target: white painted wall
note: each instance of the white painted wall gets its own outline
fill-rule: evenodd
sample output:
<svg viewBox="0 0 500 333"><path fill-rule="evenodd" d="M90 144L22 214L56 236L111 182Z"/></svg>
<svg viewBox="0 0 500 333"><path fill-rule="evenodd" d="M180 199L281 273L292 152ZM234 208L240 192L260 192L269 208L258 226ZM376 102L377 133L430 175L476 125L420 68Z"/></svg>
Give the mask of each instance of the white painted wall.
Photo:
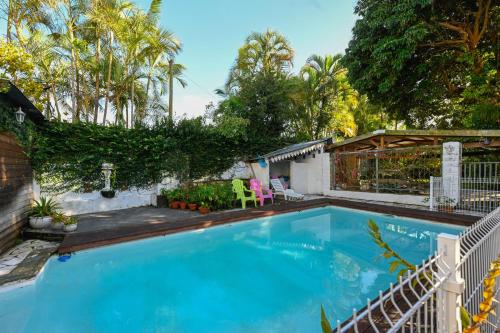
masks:
<svg viewBox="0 0 500 333"><path fill-rule="evenodd" d="M230 168L221 174L220 179L226 180L230 180L236 178L241 178L246 179L253 178L253 176L252 171L249 164L245 162L241 161L236 163Z"/></svg>
<svg viewBox="0 0 500 333"><path fill-rule="evenodd" d="M305 159L290 162L290 174L291 188L295 191L304 194L323 194L325 190L325 181L329 184L330 175L329 174L329 153L321 153L319 154L310 155Z"/></svg>
<svg viewBox="0 0 500 333"><path fill-rule="evenodd" d="M156 195L158 191L157 186L147 189L141 189L125 191L116 191L115 197L110 199L102 197L99 190L89 193L83 193L69 192L57 195L52 195L41 192L38 184L34 181L33 187L34 189L34 197L37 201L41 196L46 196L54 198L60 206L63 213L69 215L74 215L115 210L143 206L156 205Z"/></svg>

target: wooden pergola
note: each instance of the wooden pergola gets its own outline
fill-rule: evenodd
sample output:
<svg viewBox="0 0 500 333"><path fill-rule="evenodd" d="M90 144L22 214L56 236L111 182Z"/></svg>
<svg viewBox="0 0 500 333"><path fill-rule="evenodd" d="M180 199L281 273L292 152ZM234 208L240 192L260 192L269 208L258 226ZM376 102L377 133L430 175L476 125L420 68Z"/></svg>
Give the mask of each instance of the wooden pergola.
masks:
<svg viewBox="0 0 500 333"><path fill-rule="evenodd" d="M330 144L326 146L326 151L333 152L349 152L411 147L416 146L425 146L438 145L445 141L456 140L463 142L464 148L500 148L500 130L376 130L376 131L368 133L352 138Z"/></svg>

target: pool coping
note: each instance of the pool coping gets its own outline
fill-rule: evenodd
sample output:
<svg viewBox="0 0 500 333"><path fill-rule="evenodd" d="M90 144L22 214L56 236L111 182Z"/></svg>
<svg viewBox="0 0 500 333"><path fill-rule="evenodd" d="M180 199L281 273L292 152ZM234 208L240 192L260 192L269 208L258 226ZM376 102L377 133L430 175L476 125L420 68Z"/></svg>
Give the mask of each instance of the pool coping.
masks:
<svg viewBox="0 0 500 333"><path fill-rule="evenodd" d="M134 225L106 230L92 231L83 233L67 234L57 250L58 254L64 254L104 246L147 238L161 236L186 231L208 228L214 226L287 213L328 206L335 206L411 218L426 220L434 222L450 224L460 226L469 226L476 222L480 217L441 212L437 212L420 209L394 206L390 205L332 198L322 198L304 201L284 202L278 204L241 210L212 213L207 215L188 218L184 220L150 225Z"/></svg>

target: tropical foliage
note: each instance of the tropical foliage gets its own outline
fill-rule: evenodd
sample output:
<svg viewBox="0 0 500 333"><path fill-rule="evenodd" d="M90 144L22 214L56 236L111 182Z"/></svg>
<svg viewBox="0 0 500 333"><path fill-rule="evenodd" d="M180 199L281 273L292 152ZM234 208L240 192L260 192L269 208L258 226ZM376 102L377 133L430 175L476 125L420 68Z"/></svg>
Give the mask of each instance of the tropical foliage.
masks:
<svg viewBox="0 0 500 333"><path fill-rule="evenodd" d="M48 118L69 119L73 122L83 121L106 124L118 124L129 127L142 122L151 121L165 115L168 107L164 98L170 87L170 100L172 96L172 86L174 79L185 85L182 75L183 66L174 62L176 54L181 50L181 43L172 33L159 27L159 21L161 0L152 0L147 13L130 3L120 0L10 0L3 2L3 9L7 16L7 42L0 43L0 76L11 80L22 88L24 92L39 104L40 109L45 111Z"/></svg>
<svg viewBox="0 0 500 333"><path fill-rule="evenodd" d="M188 183L182 187L170 190L162 189L161 193L169 202L178 201L183 201L194 204L214 210L219 210L233 208L234 206L234 197L230 183L226 182L213 182L209 183L202 183L198 184L194 183Z"/></svg>
<svg viewBox="0 0 500 333"><path fill-rule="evenodd" d="M36 135L30 155L36 178L43 190L48 192L83 191L99 190L103 187L104 181L101 170L102 163L114 163L113 188L120 190L132 188L144 188L158 183L165 177L170 176L185 182L206 177L216 176L231 167L236 161L241 159L240 153L248 143L244 138L234 135L229 136L220 131L216 126L204 123L201 117L177 122L165 121L149 127L141 126L128 130L122 126L103 126L91 123L77 123L53 122L40 129Z"/></svg>
<svg viewBox="0 0 500 333"><path fill-rule="evenodd" d="M217 91L224 99L210 110L212 119L216 124L238 123L240 131L244 133L254 145L254 153L258 154L280 146L287 142L302 140L311 140L329 136L350 137L357 133L355 111L363 100L363 107L368 103L365 97L358 94L350 85L347 79L347 70L341 63L342 55L311 56L296 76L292 71L294 52L289 41L282 35L272 30L268 30L263 33L252 33L240 49L224 89Z"/></svg>
<svg viewBox="0 0 500 333"><path fill-rule="evenodd" d="M52 216L58 214L58 211L60 208L56 201L55 202L53 198L41 197L39 198L41 199L35 201L30 211L30 216L37 217L45 217Z"/></svg>
<svg viewBox="0 0 500 333"><path fill-rule="evenodd" d="M392 119L403 120L410 126L425 128L429 126L448 127L469 127L500 128L500 92L498 84L498 66L499 62L498 31L500 7L497 2L488 0L466 1L446 1L418 0L397 2L386 0L359 0L354 12L360 16L353 30L353 37L346 52L344 62L349 70L348 75L351 85L361 93L367 94L371 101L383 106Z"/></svg>

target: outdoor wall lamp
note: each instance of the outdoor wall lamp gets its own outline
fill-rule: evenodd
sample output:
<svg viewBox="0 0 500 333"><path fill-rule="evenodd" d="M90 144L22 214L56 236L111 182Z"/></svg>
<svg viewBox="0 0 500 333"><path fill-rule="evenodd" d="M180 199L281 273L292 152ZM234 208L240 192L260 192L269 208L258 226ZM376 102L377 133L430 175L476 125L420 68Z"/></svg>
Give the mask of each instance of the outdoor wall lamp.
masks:
<svg viewBox="0 0 500 333"><path fill-rule="evenodd" d="M21 124L23 123L25 118L25 114L22 110L20 106L18 110L18 111L15 112L16 119L19 124Z"/></svg>

